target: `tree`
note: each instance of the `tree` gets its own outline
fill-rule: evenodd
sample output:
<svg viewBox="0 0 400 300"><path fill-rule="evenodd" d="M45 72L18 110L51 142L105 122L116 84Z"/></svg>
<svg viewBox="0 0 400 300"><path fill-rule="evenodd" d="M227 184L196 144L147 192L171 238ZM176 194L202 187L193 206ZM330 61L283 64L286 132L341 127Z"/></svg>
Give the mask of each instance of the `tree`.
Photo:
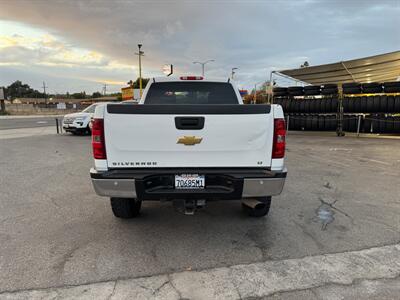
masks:
<svg viewBox="0 0 400 300"><path fill-rule="evenodd" d="M75 93L71 94L71 97L74 99L84 99L86 98L86 94L85 92L81 92L79 93Z"/></svg>
<svg viewBox="0 0 400 300"><path fill-rule="evenodd" d="M17 80L9 86L7 88L7 95L13 100L16 98L44 98L45 96L44 94L38 91L33 89L27 84L23 84L21 81Z"/></svg>
<svg viewBox="0 0 400 300"><path fill-rule="evenodd" d="M140 86L140 80L138 77L133 83L133 87L136 89L138 89ZM149 81L151 79L147 78L142 78L142 88L144 89ZM132 82L130 81L128 84L129 84Z"/></svg>
<svg viewBox="0 0 400 300"><path fill-rule="evenodd" d="M98 92L94 92L91 97L92 98L98 98L102 97L102 94L101 93L97 91Z"/></svg>

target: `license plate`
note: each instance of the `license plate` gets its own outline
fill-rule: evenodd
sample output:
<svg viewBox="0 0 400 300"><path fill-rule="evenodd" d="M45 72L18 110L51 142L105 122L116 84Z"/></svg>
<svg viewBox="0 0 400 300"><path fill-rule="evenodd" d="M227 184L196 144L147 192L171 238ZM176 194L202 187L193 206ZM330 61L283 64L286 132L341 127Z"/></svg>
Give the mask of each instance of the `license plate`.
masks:
<svg viewBox="0 0 400 300"><path fill-rule="evenodd" d="M205 177L204 175L192 174L182 174L180 175L175 175L175 188L178 189L204 189L205 185Z"/></svg>

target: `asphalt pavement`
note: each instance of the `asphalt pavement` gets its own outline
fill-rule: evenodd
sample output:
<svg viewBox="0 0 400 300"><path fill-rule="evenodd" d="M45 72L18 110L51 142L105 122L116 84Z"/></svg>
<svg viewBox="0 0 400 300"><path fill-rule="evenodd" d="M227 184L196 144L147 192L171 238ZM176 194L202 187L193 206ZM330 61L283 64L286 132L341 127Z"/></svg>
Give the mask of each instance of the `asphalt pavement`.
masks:
<svg viewBox="0 0 400 300"><path fill-rule="evenodd" d="M43 116L39 116L41 117L37 117L11 118L0 118L0 130L10 129L29 128L56 126L56 122L55 119L57 118L62 121L63 116L49 116L51 117Z"/></svg>
<svg viewBox="0 0 400 300"><path fill-rule="evenodd" d="M170 203L144 202L140 218L124 221L113 217L108 199L96 196L90 183L89 172L92 163L89 137L64 134L5 139L0 142L0 225L0 292L101 282L119 279L143 277L176 272L195 271L246 264L304 258L329 253L341 253L400 243L400 156L398 140L343 138L292 134L288 136L287 165L289 173L283 194L273 198L270 215L260 219L249 218L241 212L240 203L235 201L210 203L193 216L186 216L175 210Z"/></svg>

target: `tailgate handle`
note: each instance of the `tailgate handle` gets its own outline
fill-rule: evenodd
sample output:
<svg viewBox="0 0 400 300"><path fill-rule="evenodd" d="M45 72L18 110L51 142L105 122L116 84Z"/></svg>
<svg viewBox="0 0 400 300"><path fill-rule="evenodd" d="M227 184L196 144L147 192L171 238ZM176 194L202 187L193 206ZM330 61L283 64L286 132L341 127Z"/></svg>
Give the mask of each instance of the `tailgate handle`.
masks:
<svg viewBox="0 0 400 300"><path fill-rule="evenodd" d="M175 117L175 125L177 129L184 130L199 130L204 128L205 117Z"/></svg>

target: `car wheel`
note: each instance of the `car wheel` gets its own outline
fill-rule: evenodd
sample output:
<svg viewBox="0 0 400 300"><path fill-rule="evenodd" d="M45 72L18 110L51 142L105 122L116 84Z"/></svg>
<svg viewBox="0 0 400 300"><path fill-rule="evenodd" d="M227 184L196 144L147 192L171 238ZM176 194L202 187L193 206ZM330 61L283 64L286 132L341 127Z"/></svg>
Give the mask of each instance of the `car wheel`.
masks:
<svg viewBox="0 0 400 300"><path fill-rule="evenodd" d="M271 196L267 196L269 197L261 197L255 198L259 201L262 202L262 205L258 205L254 208L249 207L244 204L242 204L242 208L245 213L252 217L262 217L266 216L269 212L271 204Z"/></svg>
<svg viewBox="0 0 400 300"><path fill-rule="evenodd" d="M114 216L120 218L126 219L133 218L139 215L140 214L141 206L141 201L138 200L134 198L110 198L111 206Z"/></svg>

